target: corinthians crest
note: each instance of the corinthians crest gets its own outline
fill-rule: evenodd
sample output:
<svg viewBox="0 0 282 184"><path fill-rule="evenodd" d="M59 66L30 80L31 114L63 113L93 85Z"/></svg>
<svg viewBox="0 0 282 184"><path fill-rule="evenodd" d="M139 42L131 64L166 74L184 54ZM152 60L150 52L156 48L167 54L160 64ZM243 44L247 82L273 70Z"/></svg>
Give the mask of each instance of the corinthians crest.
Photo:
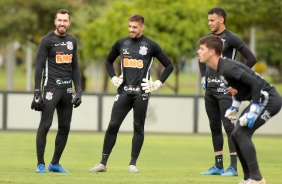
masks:
<svg viewBox="0 0 282 184"><path fill-rule="evenodd" d="M73 43L71 41L67 41L69 42L65 42L67 43L67 47L69 50L73 50Z"/></svg>
<svg viewBox="0 0 282 184"><path fill-rule="evenodd" d="M53 96L53 93L51 92L47 92L46 95L46 99L48 100L52 100Z"/></svg>
<svg viewBox="0 0 282 184"><path fill-rule="evenodd" d="M140 46L139 54L144 55L148 54L147 53L148 48L145 46Z"/></svg>

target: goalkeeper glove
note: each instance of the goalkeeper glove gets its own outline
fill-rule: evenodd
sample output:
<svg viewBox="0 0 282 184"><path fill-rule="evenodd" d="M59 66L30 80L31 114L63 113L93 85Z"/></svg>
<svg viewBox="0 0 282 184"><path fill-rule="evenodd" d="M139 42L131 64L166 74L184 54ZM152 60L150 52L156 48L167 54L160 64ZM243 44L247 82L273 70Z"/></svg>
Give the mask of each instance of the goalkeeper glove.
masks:
<svg viewBox="0 0 282 184"><path fill-rule="evenodd" d="M237 119L237 113L238 113L241 102L234 98L233 99L232 106L226 111L225 116L227 118L230 120L231 120L232 123L235 124Z"/></svg>
<svg viewBox="0 0 282 184"><path fill-rule="evenodd" d="M203 77L202 78L201 82L202 88L205 92L206 88L206 80L205 76Z"/></svg>
<svg viewBox="0 0 282 184"><path fill-rule="evenodd" d="M77 109L78 105L79 107L82 102L81 95L82 97L82 91L79 87L79 90L77 87L76 91L76 95L73 97L72 101L71 101L74 106L75 109L76 107Z"/></svg>
<svg viewBox="0 0 282 184"><path fill-rule="evenodd" d="M163 83L159 80L157 80L154 82L150 80L148 80L144 78L142 80L143 82L141 83L142 89L143 91L144 89L145 93L150 93L150 92L158 89L162 84Z"/></svg>
<svg viewBox="0 0 282 184"><path fill-rule="evenodd" d="M246 113L239 119L241 127L242 126L247 126L248 128L252 128L258 116L259 110L259 104L255 103L251 103L250 109L248 113Z"/></svg>
<svg viewBox="0 0 282 184"><path fill-rule="evenodd" d="M114 76L114 78L113 76L111 80L115 87L116 86L117 88L122 84L123 80L123 75L118 76L120 77Z"/></svg>
<svg viewBox="0 0 282 184"><path fill-rule="evenodd" d="M222 88L224 93L229 93L229 90L224 83L220 83L221 90Z"/></svg>
<svg viewBox="0 0 282 184"><path fill-rule="evenodd" d="M34 91L34 95L33 100L31 104L31 108L32 110L34 109L36 111L42 111L42 110L44 106L44 102L42 97L41 92L39 89L35 89Z"/></svg>

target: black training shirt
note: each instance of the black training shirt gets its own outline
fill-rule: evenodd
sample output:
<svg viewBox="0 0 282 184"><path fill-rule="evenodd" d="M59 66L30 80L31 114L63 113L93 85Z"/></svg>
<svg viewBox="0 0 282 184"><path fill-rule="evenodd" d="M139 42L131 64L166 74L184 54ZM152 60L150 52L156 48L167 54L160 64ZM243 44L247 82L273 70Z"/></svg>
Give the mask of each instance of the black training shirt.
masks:
<svg viewBox="0 0 282 184"><path fill-rule="evenodd" d="M259 103L259 102L261 91L268 91L273 87L267 83L260 75L256 73L251 69L243 64L237 61L226 58L220 58L219 61L217 70L221 80L223 81L226 86L229 86L237 90L238 93L234 95L235 98L241 101L247 100L251 100L255 103Z"/></svg>
<svg viewBox="0 0 282 184"><path fill-rule="evenodd" d="M243 40L232 32L227 29L226 28L223 32L217 35L221 37L223 41L224 45L224 47L222 57L226 57L234 60L238 51L245 57L247 66L252 67L256 62L256 58L243 41ZM207 66L203 63L200 63L200 68L202 76L206 76L206 81L207 88L211 87L212 88L220 88L220 83L222 83L216 71ZM211 33L209 33L215 35L217 34Z"/></svg>
<svg viewBox="0 0 282 184"><path fill-rule="evenodd" d="M44 71L43 75L42 86L45 86L57 88L68 88L72 87L72 81L74 82L75 88L80 88L80 74L78 66L77 47L77 42L75 38L68 34L65 36L59 36L52 32L43 37L39 46L36 59L35 78L35 88L40 90L40 86L42 77L42 71Z"/></svg>
<svg viewBox="0 0 282 184"><path fill-rule="evenodd" d="M133 39L129 37L124 38L116 41L106 59L106 69L108 73L111 78L116 75L114 70L113 63L119 55L121 58L121 66L123 77L123 82L118 89L119 93L120 92L124 91L124 86L140 86L143 78L150 79L150 69L152 65L154 58L157 58L165 68L161 75L159 79L163 84L173 70L173 66L169 58L157 43L143 35L141 37Z"/></svg>

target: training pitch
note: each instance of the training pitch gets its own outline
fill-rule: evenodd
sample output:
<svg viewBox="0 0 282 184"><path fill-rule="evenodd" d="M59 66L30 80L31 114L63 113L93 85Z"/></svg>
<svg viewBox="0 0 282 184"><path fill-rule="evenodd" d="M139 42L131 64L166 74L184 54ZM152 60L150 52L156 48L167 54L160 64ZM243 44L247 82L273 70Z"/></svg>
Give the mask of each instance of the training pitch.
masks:
<svg viewBox="0 0 282 184"><path fill-rule="evenodd" d="M103 173L90 173L87 171L100 161L104 136L104 133L90 132L70 132L68 143L62 156L60 163L65 169L69 170L69 174L51 173L39 174L35 173L37 164L35 146L36 131L0 131L0 183L7 184L15 183L28 184L49 183L60 184L91 184L95 183L110 184L125 184L129 183L138 184L197 184L237 184L242 177L242 170L239 160L238 164L239 177L207 176L200 175L199 173L206 170L214 164L214 158L211 140L211 135L205 135L146 134L145 139L141 153L137 162L137 167L140 173L129 173L127 169L130 159L132 133L119 133L116 144L109 159L107 172ZM268 183L275 184L281 183L282 179L281 171L282 167L282 136L276 136L258 135L254 134L253 140L255 144L260 167L263 175ZM54 149L55 131L48 134L45 155L46 166L50 162ZM230 162L226 137L225 136L224 153L224 167L227 168Z"/></svg>

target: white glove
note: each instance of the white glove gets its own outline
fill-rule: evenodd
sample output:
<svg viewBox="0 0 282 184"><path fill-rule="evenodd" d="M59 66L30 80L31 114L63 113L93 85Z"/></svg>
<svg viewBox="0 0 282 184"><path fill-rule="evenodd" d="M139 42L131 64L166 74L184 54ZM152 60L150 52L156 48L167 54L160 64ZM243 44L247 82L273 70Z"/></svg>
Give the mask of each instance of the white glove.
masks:
<svg viewBox="0 0 282 184"><path fill-rule="evenodd" d="M235 124L237 119L237 113L238 113L241 102L234 98L233 99L232 106L226 111L225 116L227 118L232 121L230 122L234 124Z"/></svg>
<svg viewBox="0 0 282 184"><path fill-rule="evenodd" d="M114 78L113 76L111 80L115 87L116 86L117 88L122 84L123 80L123 75L118 76L120 77L114 76Z"/></svg>
<svg viewBox="0 0 282 184"><path fill-rule="evenodd" d="M142 80L143 82L141 83L142 89L143 91L144 89L145 93L150 93L150 92L158 89L162 84L163 83L159 80L156 80L155 82L148 80L144 78Z"/></svg>
<svg viewBox="0 0 282 184"><path fill-rule="evenodd" d="M250 111L247 113L246 113L239 119L241 127L242 126L247 126L248 128L252 128L258 116L259 110L259 104L253 103L252 103L250 107Z"/></svg>

